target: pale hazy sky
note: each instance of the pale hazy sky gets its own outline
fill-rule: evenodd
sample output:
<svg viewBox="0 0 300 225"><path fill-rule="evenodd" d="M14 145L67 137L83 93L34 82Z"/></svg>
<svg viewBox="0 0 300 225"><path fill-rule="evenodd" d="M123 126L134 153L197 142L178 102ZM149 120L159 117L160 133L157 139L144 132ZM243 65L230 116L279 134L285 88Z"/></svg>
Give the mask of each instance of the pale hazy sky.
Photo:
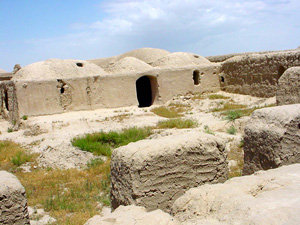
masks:
<svg viewBox="0 0 300 225"><path fill-rule="evenodd" d="M14 65L18 63L22 66L51 58L57 58L88 59L112 56L134 49L145 47L161 48L173 52L177 51L190 52L205 56L239 52L273 50L293 49L300 46L300 0L294 0L109 0L0 0L0 68L11 72Z"/></svg>

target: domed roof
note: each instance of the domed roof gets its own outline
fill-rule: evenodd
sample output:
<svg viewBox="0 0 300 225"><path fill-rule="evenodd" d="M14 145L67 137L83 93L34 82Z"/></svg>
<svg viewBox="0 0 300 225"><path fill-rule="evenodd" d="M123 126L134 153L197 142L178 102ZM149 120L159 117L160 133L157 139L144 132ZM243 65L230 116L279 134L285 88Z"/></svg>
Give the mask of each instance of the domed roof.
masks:
<svg viewBox="0 0 300 225"><path fill-rule="evenodd" d="M69 59L65 60L57 59L50 59L48 60L31 64L22 68L13 76L13 80L24 80L30 79L34 80L53 79L61 79L66 78L83 77L92 76L106 74L106 72L100 67L90 62L85 61L81 60L75 60Z"/></svg>
<svg viewBox="0 0 300 225"><path fill-rule="evenodd" d="M130 57L134 57L147 63L152 63L160 58L169 54L171 53L167 51L162 49L150 48L141 48L139 49L133 50L120 55L118 58L121 59L121 58Z"/></svg>
<svg viewBox="0 0 300 225"><path fill-rule="evenodd" d="M0 68L0 73L7 73L5 70L1 69Z"/></svg>
<svg viewBox="0 0 300 225"><path fill-rule="evenodd" d="M180 67L189 66L205 64L211 64L211 62L205 58L201 56L195 54L189 53L180 52L176 52L167 55L159 59L153 63L151 65L154 67L171 67L169 68Z"/></svg>
<svg viewBox="0 0 300 225"><path fill-rule="evenodd" d="M124 57L114 63L111 64L107 67L106 71L110 73L119 73L134 72L138 72L148 70L153 68L148 64L134 57Z"/></svg>

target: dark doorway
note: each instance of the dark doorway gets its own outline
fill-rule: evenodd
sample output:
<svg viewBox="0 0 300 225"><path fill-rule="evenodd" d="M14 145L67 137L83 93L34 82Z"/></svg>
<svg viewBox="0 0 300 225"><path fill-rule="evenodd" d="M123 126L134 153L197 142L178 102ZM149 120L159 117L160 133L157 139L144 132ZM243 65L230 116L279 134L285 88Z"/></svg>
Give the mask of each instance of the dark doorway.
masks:
<svg viewBox="0 0 300 225"><path fill-rule="evenodd" d="M193 72L193 75L194 85L199 85L200 83L200 77L199 72L200 71L196 70Z"/></svg>
<svg viewBox="0 0 300 225"><path fill-rule="evenodd" d="M152 94L151 81L149 77L147 76L143 76L136 81L136 86L137 98L139 103L139 107L148 107L152 105Z"/></svg>

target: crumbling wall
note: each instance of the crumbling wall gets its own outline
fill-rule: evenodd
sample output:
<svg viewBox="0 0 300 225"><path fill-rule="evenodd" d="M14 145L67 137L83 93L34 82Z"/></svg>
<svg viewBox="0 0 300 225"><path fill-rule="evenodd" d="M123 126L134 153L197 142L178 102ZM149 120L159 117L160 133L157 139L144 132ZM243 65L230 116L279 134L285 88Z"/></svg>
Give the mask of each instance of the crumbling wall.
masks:
<svg viewBox="0 0 300 225"><path fill-rule="evenodd" d="M300 67L292 67L285 71L278 81L278 84L276 96L277 105L298 104L300 103Z"/></svg>
<svg viewBox="0 0 300 225"><path fill-rule="evenodd" d="M285 70L291 67L300 65L300 51L292 50L294 51L287 51L271 53L261 54L253 54L233 57L225 61L222 65L220 76L220 84L222 90L228 92L244 94L261 97L271 97L276 95L276 91L278 80Z"/></svg>
<svg viewBox="0 0 300 225"><path fill-rule="evenodd" d="M251 174L259 170L265 170L279 167L280 166L295 163L300 163L300 154L299 150L300 142L300 104L295 104L291 105L286 105L260 109L256 110L252 115L245 128L244 145L244 163L243 174Z"/></svg>
<svg viewBox="0 0 300 225"><path fill-rule="evenodd" d="M5 119L9 121L14 125L19 125L18 103L16 94L16 90L14 82L10 81L3 81L1 82L0 83L0 104L1 116Z"/></svg>
<svg viewBox="0 0 300 225"><path fill-rule="evenodd" d="M158 139L154 139L144 140L127 145L114 150L112 154L111 165L111 180L112 186L111 190L112 206L114 209L121 205L128 205L133 204L143 206L148 210L160 209L164 211L169 212L174 201L184 193L187 189L207 183L213 183L224 182L228 177L228 170L225 149L225 144L223 140L217 137L197 131L190 131L182 134L162 137Z"/></svg>
<svg viewBox="0 0 300 225"><path fill-rule="evenodd" d="M30 224L29 220L29 216L27 206L27 202L25 194L25 190L17 178L13 175L5 171L0 171L0 181L1 179L0 186L0 224L8 224L21 225Z"/></svg>

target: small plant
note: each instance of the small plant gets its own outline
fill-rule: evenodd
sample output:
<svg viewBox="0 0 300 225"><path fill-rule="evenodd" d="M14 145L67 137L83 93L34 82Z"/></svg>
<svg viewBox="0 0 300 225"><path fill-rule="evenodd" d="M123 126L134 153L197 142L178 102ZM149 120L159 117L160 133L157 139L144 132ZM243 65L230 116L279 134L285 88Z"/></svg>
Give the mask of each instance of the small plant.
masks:
<svg viewBox="0 0 300 225"><path fill-rule="evenodd" d="M232 111L228 111L223 114L227 115L225 117L225 119L230 121L234 121L239 118L243 116L243 114L241 110L230 110Z"/></svg>
<svg viewBox="0 0 300 225"><path fill-rule="evenodd" d="M212 100L219 99L230 99L230 97L228 97L218 94L212 94L208 96L208 99Z"/></svg>
<svg viewBox="0 0 300 225"><path fill-rule="evenodd" d="M91 159L87 164L87 168L89 169L100 165L104 163L104 161L100 158L94 158L96 159Z"/></svg>
<svg viewBox="0 0 300 225"><path fill-rule="evenodd" d="M239 148L243 148L244 146L244 139L241 139L239 146Z"/></svg>
<svg viewBox="0 0 300 225"><path fill-rule="evenodd" d="M27 120L28 118L28 116L27 115L23 115L22 118L23 120Z"/></svg>
<svg viewBox="0 0 300 225"><path fill-rule="evenodd" d="M31 155L29 155L21 151L20 152L16 152L18 153L11 159L11 161L15 166L19 166L25 163L30 161L31 157Z"/></svg>
<svg viewBox="0 0 300 225"><path fill-rule="evenodd" d="M151 113L152 112L159 116L168 118L172 118L181 117L181 114L180 114L173 109L169 109L164 106L160 106L162 107L157 107L153 109L151 109Z"/></svg>
<svg viewBox="0 0 300 225"><path fill-rule="evenodd" d="M208 134L215 135L215 134L206 124L204 127L204 132Z"/></svg>
<svg viewBox="0 0 300 225"><path fill-rule="evenodd" d="M233 135L235 135L237 133L237 129L232 125L231 127L227 129L227 133Z"/></svg>
<svg viewBox="0 0 300 225"><path fill-rule="evenodd" d="M8 128L7 131L9 133L13 132L13 128Z"/></svg>
<svg viewBox="0 0 300 225"><path fill-rule="evenodd" d="M246 108L246 107L247 106L238 104L230 103L225 103L222 108L216 108L211 111L214 112L219 112L223 111L234 110Z"/></svg>
<svg viewBox="0 0 300 225"><path fill-rule="evenodd" d="M156 128L160 129L173 128L183 129L186 128L193 128L197 126L198 125L197 121L189 119L183 119L177 118L179 119L171 119L163 121L158 122Z"/></svg>

